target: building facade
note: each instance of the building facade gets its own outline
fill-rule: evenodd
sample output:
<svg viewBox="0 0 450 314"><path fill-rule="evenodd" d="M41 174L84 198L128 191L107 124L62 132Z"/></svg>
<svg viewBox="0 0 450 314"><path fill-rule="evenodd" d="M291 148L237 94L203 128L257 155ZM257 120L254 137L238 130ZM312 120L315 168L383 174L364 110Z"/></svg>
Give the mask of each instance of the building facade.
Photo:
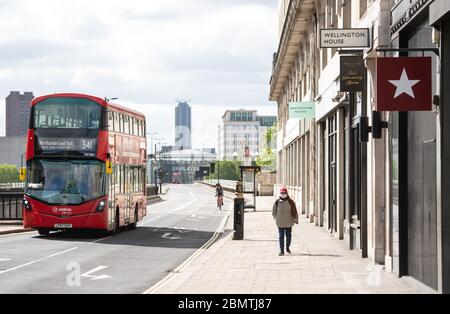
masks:
<svg viewBox="0 0 450 314"><path fill-rule="evenodd" d="M179 102L175 110L175 145L178 150L185 150L183 149L190 150L192 147L191 130L191 108L187 102Z"/></svg>
<svg viewBox="0 0 450 314"><path fill-rule="evenodd" d="M198 150L183 150L181 151L173 151L161 154L158 158L157 165L158 163L158 169L161 169L162 178L162 183L169 183L192 184L196 181L201 181L210 174L210 164L216 159L216 155Z"/></svg>
<svg viewBox="0 0 450 314"><path fill-rule="evenodd" d="M235 160L233 159L244 160L247 148L247 153L250 153L250 157L256 158L265 146L265 142L263 138L267 129L276 124L276 116L258 116L256 110L242 110L232 110L226 111L222 118L222 121L218 131L219 136L218 141L218 156L219 160Z"/></svg>
<svg viewBox="0 0 450 314"><path fill-rule="evenodd" d="M310 221L347 243L349 249L357 251L363 257L385 266L387 270L399 276L410 276L441 292L449 292L449 235L443 231L449 228L450 201L448 197L450 184L443 179L449 171L446 161L449 157L448 116L444 108L449 99L446 63L450 43L448 36L449 1L339 0L328 1L310 0L285 0L280 2L280 43L273 61L273 73L270 83L270 99L278 103L278 164L277 187L285 185ZM389 48L389 56L421 56L422 52L402 50L397 48L426 48L433 61L433 86L434 104L432 112L376 112L377 98L377 59L383 57ZM320 48L320 29L368 28L370 33L370 48L347 50ZM361 58L365 68L363 89L359 92L340 92L340 68L342 55ZM289 119L289 102L307 102L316 103L315 119ZM388 127L382 131L381 138L375 138L371 135L364 139L363 124L374 125L374 116L386 122Z"/></svg>
<svg viewBox="0 0 450 314"><path fill-rule="evenodd" d="M19 136L26 136L29 123L30 107L31 102L34 97L32 92L26 92L22 94L16 91L12 91L6 98L6 136L18 137Z"/></svg>

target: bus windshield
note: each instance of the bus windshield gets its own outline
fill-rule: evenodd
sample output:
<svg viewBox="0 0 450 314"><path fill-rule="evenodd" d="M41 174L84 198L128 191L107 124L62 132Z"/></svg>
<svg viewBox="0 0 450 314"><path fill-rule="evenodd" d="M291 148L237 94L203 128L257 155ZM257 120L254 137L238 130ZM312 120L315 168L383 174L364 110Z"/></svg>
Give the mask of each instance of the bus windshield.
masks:
<svg viewBox="0 0 450 314"><path fill-rule="evenodd" d="M61 205L78 205L95 199L105 195L105 167L103 163L99 161L89 160L64 160L60 161L40 159L35 159L28 164L28 181L26 190L26 194L36 199L44 202L48 204Z"/></svg>
<svg viewBox="0 0 450 314"><path fill-rule="evenodd" d="M34 112L34 128L45 128L86 129L98 129L101 127L102 115L102 109L100 105L90 100L81 98L50 98L36 104L33 108Z"/></svg>

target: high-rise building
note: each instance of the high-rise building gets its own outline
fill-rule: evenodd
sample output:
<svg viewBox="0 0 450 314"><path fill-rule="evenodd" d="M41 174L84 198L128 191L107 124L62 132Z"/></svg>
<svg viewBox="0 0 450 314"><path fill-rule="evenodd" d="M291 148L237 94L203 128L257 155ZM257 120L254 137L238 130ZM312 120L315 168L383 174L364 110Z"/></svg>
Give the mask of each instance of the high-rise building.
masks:
<svg viewBox="0 0 450 314"><path fill-rule="evenodd" d="M175 145L178 150L188 150L192 148L191 141L191 107L187 104L189 103L184 101L179 103L175 110Z"/></svg>
<svg viewBox="0 0 450 314"><path fill-rule="evenodd" d="M219 128L218 158L221 160L243 159L246 152L250 153L251 157L254 157L261 152L263 138L265 130L276 122L276 117L267 116L263 117L258 117L256 110L242 110L230 110L226 111L222 118L222 122Z"/></svg>
<svg viewBox="0 0 450 314"><path fill-rule="evenodd" d="M6 136L26 136L29 122L30 104L34 97L32 92L26 92L22 94L16 91L12 91L6 98Z"/></svg>

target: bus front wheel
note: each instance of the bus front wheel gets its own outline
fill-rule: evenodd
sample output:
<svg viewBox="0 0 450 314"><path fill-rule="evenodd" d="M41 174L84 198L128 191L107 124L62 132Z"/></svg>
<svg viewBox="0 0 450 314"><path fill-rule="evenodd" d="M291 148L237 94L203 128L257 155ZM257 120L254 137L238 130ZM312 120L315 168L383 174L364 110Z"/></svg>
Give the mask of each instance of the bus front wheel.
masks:
<svg viewBox="0 0 450 314"><path fill-rule="evenodd" d="M39 235L44 236L48 236L50 233L50 229L38 228L37 230L39 234Z"/></svg>

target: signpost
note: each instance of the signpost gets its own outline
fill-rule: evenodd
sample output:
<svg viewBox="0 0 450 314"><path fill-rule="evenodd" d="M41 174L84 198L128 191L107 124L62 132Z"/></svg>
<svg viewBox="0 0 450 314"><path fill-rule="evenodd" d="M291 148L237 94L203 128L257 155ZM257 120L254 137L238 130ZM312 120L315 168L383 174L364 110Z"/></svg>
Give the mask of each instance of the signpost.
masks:
<svg viewBox="0 0 450 314"><path fill-rule="evenodd" d="M370 33L368 28L356 28L352 29L320 29L320 48L370 48Z"/></svg>

